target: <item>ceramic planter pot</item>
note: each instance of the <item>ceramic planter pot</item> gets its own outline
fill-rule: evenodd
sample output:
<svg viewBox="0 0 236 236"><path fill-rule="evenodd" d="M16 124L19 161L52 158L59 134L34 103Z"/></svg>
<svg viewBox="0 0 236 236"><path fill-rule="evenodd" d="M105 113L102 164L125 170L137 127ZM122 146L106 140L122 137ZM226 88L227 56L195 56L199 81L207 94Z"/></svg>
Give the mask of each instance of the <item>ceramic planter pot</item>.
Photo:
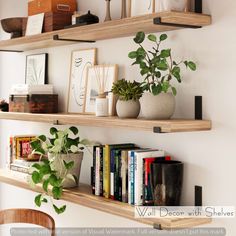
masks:
<svg viewBox="0 0 236 236"><path fill-rule="evenodd" d="M157 12L170 11L172 10L177 11L184 11L187 5L187 0L158 0L157 3Z"/></svg>
<svg viewBox="0 0 236 236"><path fill-rule="evenodd" d="M173 114L174 114L175 108L175 98L173 94L171 93L161 93L158 95L154 96L153 94L149 93L144 93L141 99L140 98L141 108L141 113L143 117L143 118L148 119L170 119Z"/></svg>
<svg viewBox="0 0 236 236"><path fill-rule="evenodd" d="M140 112L140 104L139 100L132 100L126 101L118 100L116 105L116 109L118 117L123 118L137 118Z"/></svg>
<svg viewBox="0 0 236 236"><path fill-rule="evenodd" d="M79 153L60 154L56 156L54 155L56 154L49 153L48 156L49 160L54 160L53 164L51 166L52 169L57 171L60 172L65 172L65 168L63 162L63 160L68 163L69 162L74 161L74 167L71 169L70 169L68 173L77 177L79 184L79 179L81 170L81 166L83 158L83 152L77 152ZM73 180L75 179L67 178L63 183L63 187L66 188L72 188L78 186L78 184Z"/></svg>
<svg viewBox="0 0 236 236"><path fill-rule="evenodd" d="M180 206L181 194L182 190L183 178L183 163L176 161L160 161L155 163L155 162L151 164L151 170L150 172L151 182L152 193L153 197L154 205L159 206Z"/></svg>

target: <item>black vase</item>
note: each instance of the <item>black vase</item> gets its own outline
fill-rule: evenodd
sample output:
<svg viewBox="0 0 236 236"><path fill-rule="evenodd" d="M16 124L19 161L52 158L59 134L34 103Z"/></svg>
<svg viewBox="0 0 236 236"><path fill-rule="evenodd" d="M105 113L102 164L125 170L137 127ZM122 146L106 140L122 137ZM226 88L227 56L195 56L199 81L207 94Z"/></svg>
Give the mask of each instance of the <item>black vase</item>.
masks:
<svg viewBox="0 0 236 236"><path fill-rule="evenodd" d="M159 161L151 164L151 185L154 204L156 206L179 206L181 197L183 178L183 163L182 163L178 161Z"/></svg>

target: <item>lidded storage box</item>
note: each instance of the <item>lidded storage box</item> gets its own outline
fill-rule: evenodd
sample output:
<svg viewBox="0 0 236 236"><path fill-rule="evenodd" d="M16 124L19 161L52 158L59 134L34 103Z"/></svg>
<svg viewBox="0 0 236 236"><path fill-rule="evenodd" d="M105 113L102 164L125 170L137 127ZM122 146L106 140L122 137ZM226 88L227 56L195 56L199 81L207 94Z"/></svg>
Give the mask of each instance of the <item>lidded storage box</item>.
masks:
<svg viewBox="0 0 236 236"><path fill-rule="evenodd" d="M41 13L51 12L54 13L60 13L65 12L73 14L76 10L77 12L77 1L75 0L29 0L28 3L28 14L29 16Z"/></svg>
<svg viewBox="0 0 236 236"><path fill-rule="evenodd" d="M58 95L56 94L33 94L29 95L10 95L9 102L9 111L12 112L34 113L57 113L58 111Z"/></svg>

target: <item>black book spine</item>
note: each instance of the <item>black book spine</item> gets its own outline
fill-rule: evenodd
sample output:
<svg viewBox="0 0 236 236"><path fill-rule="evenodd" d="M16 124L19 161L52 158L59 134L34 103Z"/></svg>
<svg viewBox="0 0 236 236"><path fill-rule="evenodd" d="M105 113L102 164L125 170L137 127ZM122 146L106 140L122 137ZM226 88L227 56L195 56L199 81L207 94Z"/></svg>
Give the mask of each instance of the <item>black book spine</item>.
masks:
<svg viewBox="0 0 236 236"><path fill-rule="evenodd" d="M100 149L100 196L103 196L103 146L101 146Z"/></svg>
<svg viewBox="0 0 236 236"><path fill-rule="evenodd" d="M94 146L93 149L93 167L90 169L92 170L91 177L92 193L95 194L95 178L96 164L96 146Z"/></svg>

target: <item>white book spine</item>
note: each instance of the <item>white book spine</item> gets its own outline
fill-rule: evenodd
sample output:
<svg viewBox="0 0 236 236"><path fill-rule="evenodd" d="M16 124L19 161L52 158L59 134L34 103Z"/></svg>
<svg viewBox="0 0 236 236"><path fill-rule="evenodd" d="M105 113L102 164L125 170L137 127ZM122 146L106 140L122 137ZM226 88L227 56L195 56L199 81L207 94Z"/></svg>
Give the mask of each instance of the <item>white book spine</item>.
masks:
<svg viewBox="0 0 236 236"><path fill-rule="evenodd" d="M96 147L96 162L95 177L95 195L100 196L100 147Z"/></svg>
<svg viewBox="0 0 236 236"><path fill-rule="evenodd" d="M134 199L134 204L139 206L143 204L143 160L144 158L163 157L165 154L165 152L161 150L156 150L156 151L138 152L135 153L135 165L134 172L135 186L134 194L135 192Z"/></svg>

